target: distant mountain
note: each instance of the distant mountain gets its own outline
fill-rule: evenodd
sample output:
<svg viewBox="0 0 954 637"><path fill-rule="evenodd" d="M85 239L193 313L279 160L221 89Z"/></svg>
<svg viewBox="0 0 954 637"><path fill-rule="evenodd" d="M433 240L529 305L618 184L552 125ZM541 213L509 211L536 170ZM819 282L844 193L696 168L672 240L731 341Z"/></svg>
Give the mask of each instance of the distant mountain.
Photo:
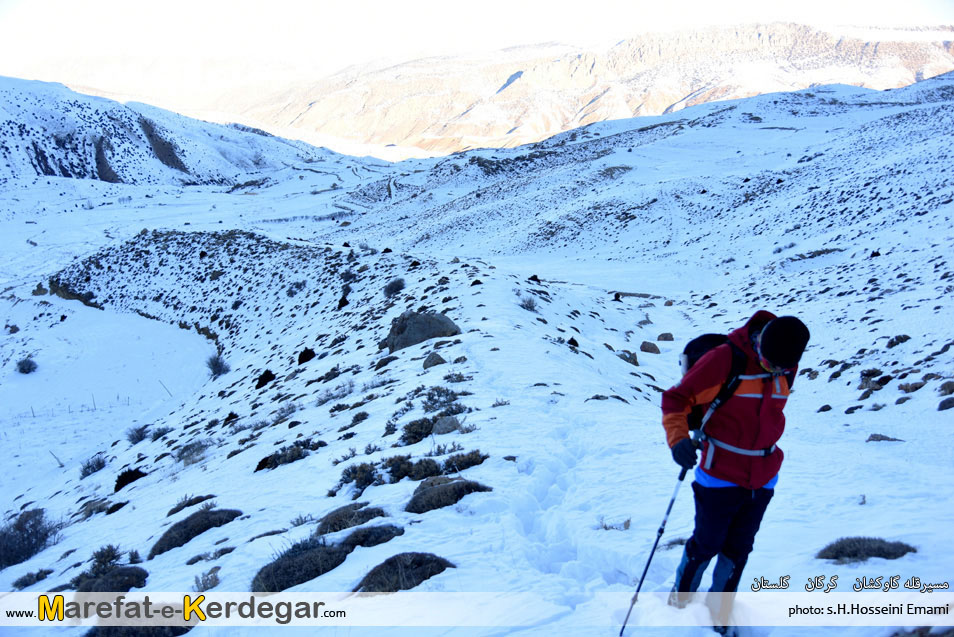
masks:
<svg viewBox="0 0 954 637"><path fill-rule="evenodd" d="M289 163L325 158L334 154L299 142L292 142L246 126L211 124L194 120L143 104L123 104L110 100L76 93L60 85L0 77L0 178L29 177L35 175L92 179L115 183L144 184L234 184L240 175L279 168Z"/></svg>
<svg viewBox="0 0 954 637"><path fill-rule="evenodd" d="M445 153L480 147L513 147L598 121L667 113L695 104L837 83L880 89L895 88L954 69L954 27L931 31L856 31L830 32L802 25L775 23L645 35L620 42L602 52L557 45L511 48L489 57L440 57L418 60L386 68L355 68L324 79L305 82L276 94L232 95L215 108L241 109L243 115L269 129L326 135L371 144L409 146Z"/></svg>

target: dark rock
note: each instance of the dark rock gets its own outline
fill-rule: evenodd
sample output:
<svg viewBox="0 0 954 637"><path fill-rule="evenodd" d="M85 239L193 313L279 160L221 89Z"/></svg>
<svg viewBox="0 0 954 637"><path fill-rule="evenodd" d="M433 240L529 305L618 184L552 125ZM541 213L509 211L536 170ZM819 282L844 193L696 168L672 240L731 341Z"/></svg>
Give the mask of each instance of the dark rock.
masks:
<svg viewBox="0 0 954 637"><path fill-rule="evenodd" d="M381 359L376 363L375 368L376 371L382 369L390 363L399 359L395 356L388 356Z"/></svg>
<svg viewBox="0 0 954 637"><path fill-rule="evenodd" d="M880 434L871 434L865 442L880 441L899 441L903 442L903 440L887 436Z"/></svg>
<svg viewBox="0 0 954 637"><path fill-rule="evenodd" d="M135 481L148 475L137 468L124 471L117 478L115 483L114 494L127 485Z"/></svg>
<svg viewBox="0 0 954 637"><path fill-rule="evenodd" d="M256 385L256 389L261 389L267 384L275 379L277 377L269 370L267 369L258 377Z"/></svg>
<svg viewBox="0 0 954 637"><path fill-rule="evenodd" d="M954 397L950 397L945 399L940 403L938 407L938 411L943 411L954 408Z"/></svg>
<svg viewBox="0 0 954 637"><path fill-rule="evenodd" d="M313 349L309 348L305 348L298 356L298 365L301 365L315 358L316 355Z"/></svg>
<svg viewBox="0 0 954 637"><path fill-rule="evenodd" d="M826 404L819 408L817 413L821 413L833 410L831 406L827 404Z"/></svg>
<svg viewBox="0 0 954 637"><path fill-rule="evenodd" d="M893 348L901 344L910 340L910 337L906 335L898 335L889 340L887 347L889 348Z"/></svg>
<svg viewBox="0 0 954 637"><path fill-rule="evenodd" d="M670 333L662 333L664 334L660 334L656 340L662 342L670 342L674 341L674 336Z"/></svg>
<svg viewBox="0 0 954 637"><path fill-rule="evenodd" d="M435 366L442 365L448 362L436 352L431 352L426 358L423 363L423 368L428 369Z"/></svg>
<svg viewBox="0 0 954 637"><path fill-rule="evenodd" d="M641 344L640 349L641 351L647 353L659 354L661 353L657 345L649 341L645 341Z"/></svg>

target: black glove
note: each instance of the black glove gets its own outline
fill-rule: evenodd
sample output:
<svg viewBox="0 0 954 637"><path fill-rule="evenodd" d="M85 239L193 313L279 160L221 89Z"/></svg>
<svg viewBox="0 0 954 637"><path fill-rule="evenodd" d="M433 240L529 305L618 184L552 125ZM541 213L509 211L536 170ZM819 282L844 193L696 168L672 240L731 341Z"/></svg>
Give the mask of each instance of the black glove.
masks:
<svg viewBox="0 0 954 637"><path fill-rule="evenodd" d="M696 452L696 447L694 443L689 437L680 441L675 445L671 449L672 454L674 461L682 467L687 470L691 469L697 463Z"/></svg>

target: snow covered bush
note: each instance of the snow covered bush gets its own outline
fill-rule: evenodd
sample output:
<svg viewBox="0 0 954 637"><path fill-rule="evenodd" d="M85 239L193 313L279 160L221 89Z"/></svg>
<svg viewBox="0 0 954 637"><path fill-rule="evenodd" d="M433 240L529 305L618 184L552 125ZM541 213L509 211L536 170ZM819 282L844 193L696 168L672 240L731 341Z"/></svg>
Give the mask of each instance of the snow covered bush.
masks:
<svg viewBox="0 0 954 637"><path fill-rule="evenodd" d="M35 361L30 357L26 357L18 362L16 366L19 373L24 374L29 374L33 372L37 369L37 365Z"/></svg>
<svg viewBox="0 0 954 637"><path fill-rule="evenodd" d="M0 528L0 570L25 561L35 555L48 546L56 543L62 524L45 519L45 509L31 509L20 514L17 519Z"/></svg>

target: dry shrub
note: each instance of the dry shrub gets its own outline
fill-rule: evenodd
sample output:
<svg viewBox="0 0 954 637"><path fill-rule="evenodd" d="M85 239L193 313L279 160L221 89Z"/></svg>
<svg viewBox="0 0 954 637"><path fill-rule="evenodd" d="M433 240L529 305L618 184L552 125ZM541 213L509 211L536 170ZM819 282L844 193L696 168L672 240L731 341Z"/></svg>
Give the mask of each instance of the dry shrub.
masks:
<svg viewBox="0 0 954 637"><path fill-rule="evenodd" d="M186 508L214 498L216 495L211 495L199 496L193 496L187 495L183 496L175 506L167 513L167 517L171 516L181 511Z"/></svg>
<svg viewBox="0 0 954 637"><path fill-rule="evenodd" d="M209 509L198 511L170 527L160 538L153 547L150 552L148 559L152 560L155 556L184 545L191 540L207 530L229 523L237 517L241 516L243 512L236 510L221 510Z"/></svg>
<svg viewBox="0 0 954 637"><path fill-rule="evenodd" d="M326 573L343 563L351 548L326 544L323 539L317 536L312 536L304 541L294 544L272 562L258 571L252 582L251 588L252 592L279 592L306 582Z"/></svg>
<svg viewBox="0 0 954 637"><path fill-rule="evenodd" d="M395 555L373 569L363 578L353 592L394 592L402 590L411 590L426 580L442 572L448 568L457 568L454 564L445 559L429 553L415 553L411 552Z"/></svg>
<svg viewBox="0 0 954 637"><path fill-rule="evenodd" d="M377 517L386 517L385 513L382 509L374 507L366 509L367 501L343 506L328 513L321 519L315 533L321 535L332 533L359 525Z"/></svg>
<svg viewBox="0 0 954 637"><path fill-rule="evenodd" d="M59 532L63 525L46 519L44 509L33 509L21 513L16 520L0 528L0 570L12 565L21 563L32 557L48 546L57 542Z"/></svg>
<svg viewBox="0 0 954 637"><path fill-rule="evenodd" d="M891 542L880 538L862 537L850 537L837 540L824 548L815 556L819 559L830 559L835 560L839 563L860 562L865 561L870 558L897 559L910 552L916 552L917 549L903 542Z"/></svg>
<svg viewBox="0 0 954 637"><path fill-rule="evenodd" d="M456 454L446 459L444 463L443 473L456 473L480 464L490 456L481 453L478 449L464 454Z"/></svg>
<svg viewBox="0 0 954 637"><path fill-rule="evenodd" d="M404 529L393 525L382 525L380 526L370 526L357 529L350 533L342 542L342 546L347 547L351 550L356 546L370 547L382 544L394 538L404 534Z"/></svg>
<svg viewBox="0 0 954 637"><path fill-rule="evenodd" d="M490 492L491 488L473 481L457 480L433 486L416 492L406 507L405 511L418 514L455 504L468 494L476 492Z"/></svg>
<svg viewBox="0 0 954 637"><path fill-rule="evenodd" d="M435 422L429 418L423 418L411 421L403 427L403 432L399 442L403 445L410 445L419 442L431 434Z"/></svg>

